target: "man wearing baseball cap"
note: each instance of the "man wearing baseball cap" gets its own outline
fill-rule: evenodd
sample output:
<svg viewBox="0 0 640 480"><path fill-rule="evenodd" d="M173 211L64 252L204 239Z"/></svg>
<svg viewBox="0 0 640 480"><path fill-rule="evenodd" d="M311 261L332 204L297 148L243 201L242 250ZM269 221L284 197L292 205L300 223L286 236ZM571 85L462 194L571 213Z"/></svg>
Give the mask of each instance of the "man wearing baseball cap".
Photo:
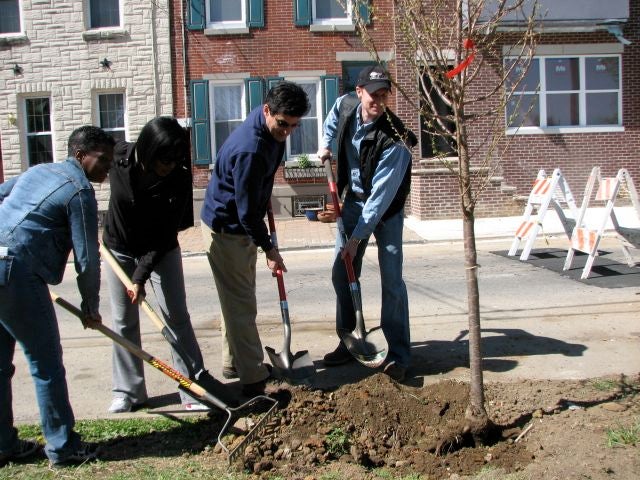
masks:
<svg viewBox="0 0 640 480"><path fill-rule="evenodd" d="M409 192L411 172L411 148L417 144L416 137L387 106L391 91L391 82L387 73L380 65L363 68L358 77L355 95L347 94L337 99L324 123L324 131L318 157L324 160L331 158L331 143L335 140L337 147L337 193L344 197L342 212L343 223L348 240L344 247L338 239L332 273L332 279L337 298L336 326L338 330L354 330L356 323L355 313L351 299L349 283L343 259L347 255L352 259L355 273L359 277L369 237L373 234L377 243L382 289L381 325L389 346L389 352L383 368L384 372L396 381L403 381L410 362L410 334L407 290L402 277L402 242L404 205ZM342 341L337 348L323 357L325 365L334 367L354 359Z"/></svg>

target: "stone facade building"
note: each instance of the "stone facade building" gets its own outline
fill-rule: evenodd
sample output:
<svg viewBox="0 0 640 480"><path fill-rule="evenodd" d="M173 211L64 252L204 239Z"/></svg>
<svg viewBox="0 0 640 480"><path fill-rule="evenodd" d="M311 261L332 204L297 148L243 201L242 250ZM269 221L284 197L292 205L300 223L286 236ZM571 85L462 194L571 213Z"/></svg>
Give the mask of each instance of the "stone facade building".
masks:
<svg viewBox="0 0 640 480"><path fill-rule="evenodd" d="M156 115L173 115L173 92L171 58L169 1L134 2L122 0L63 0L54 2L37 0L16 0L2 3L6 11L0 12L0 138L4 178L15 176L37 162L63 160L67 155L67 138L74 128L87 124L98 125L112 132L118 139L134 139L143 125ZM108 197L108 186L97 188L100 209L105 209Z"/></svg>

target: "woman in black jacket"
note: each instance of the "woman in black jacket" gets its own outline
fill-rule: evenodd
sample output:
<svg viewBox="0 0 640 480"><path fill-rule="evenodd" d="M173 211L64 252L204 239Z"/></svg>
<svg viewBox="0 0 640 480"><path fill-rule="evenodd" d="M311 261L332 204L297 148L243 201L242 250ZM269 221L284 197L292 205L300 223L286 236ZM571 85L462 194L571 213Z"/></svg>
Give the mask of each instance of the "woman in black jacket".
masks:
<svg viewBox="0 0 640 480"><path fill-rule="evenodd" d="M173 330L185 355L184 359L172 349L173 362L176 369L200 382L217 383L204 369L202 355L193 330L187 308L184 279L178 235L179 231L193 225L191 172L189 166L189 150L186 132L173 117L158 117L145 124L136 143L121 142L116 145L114 155L115 161L109 176L111 193L104 229L103 242L111 251L134 284L133 291L127 291L111 268L107 265L106 276L109 287L114 330L137 345L141 345L138 302L144 299L145 292L144 285L149 280L167 325ZM147 401L147 395L142 361L119 345L114 345L113 360L113 400L109 413L128 412ZM181 401L188 408L205 408L181 391Z"/></svg>

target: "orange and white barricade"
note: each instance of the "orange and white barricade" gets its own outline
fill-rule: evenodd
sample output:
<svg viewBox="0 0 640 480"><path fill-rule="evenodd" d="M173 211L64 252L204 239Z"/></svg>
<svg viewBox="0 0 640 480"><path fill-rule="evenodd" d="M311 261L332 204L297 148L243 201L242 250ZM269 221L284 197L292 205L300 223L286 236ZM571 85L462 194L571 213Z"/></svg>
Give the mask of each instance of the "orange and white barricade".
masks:
<svg viewBox="0 0 640 480"><path fill-rule="evenodd" d="M519 260L527 260L537 236L542 227L545 216L550 206L554 208L568 237L571 235L577 213L577 206L568 184L558 167L548 177L544 170L540 170L530 193L521 222L516 232L508 255L512 257L516 254L522 240L527 239ZM561 202L565 203L572 213L573 218L567 217L562 207Z"/></svg>
<svg viewBox="0 0 640 480"><path fill-rule="evenodd" d="M620 241L623 252L629 266L633 267L636 263L630 252L630 248L640 249L640 227L620 227L614 208L616 198L620 195L622 187L626 187L636 214L640 222L640 205L637 192L631 176L626 169L620 169L615 177L602 178L599 167L594 167L588 179L582 204L572 236L570 248L563 269L568 270L571 266L576 250L586 253L588 257L581 276L582 280L588 278L595 259L598 255L598 246L605 233L607 223L611 221L615 235ZM596 182L598 183L598 189L594 198L595 201L605 202L604 211L596 228L592 229L582 226L588 209Z"/></svg>

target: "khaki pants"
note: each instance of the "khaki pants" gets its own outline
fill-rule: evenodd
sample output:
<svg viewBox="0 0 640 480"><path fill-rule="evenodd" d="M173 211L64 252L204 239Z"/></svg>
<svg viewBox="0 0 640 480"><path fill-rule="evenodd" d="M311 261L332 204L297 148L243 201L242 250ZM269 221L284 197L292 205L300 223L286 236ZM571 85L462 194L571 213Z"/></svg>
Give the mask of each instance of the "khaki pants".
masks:
<svg viewBox="0 0 640 480"><path fill-rule="evenodd" d="M222 357L223 367L234 367L238 373L241 383L249 384L261 381L269 377L269 372L263 363L264 357L263 349L256 324L257 309L256 292L256 272L257 248L248 236L213 232L207 225L201 222L201 227L204 245L213 274L219 298L223 320L221 324L222 342Z"/></svg>

